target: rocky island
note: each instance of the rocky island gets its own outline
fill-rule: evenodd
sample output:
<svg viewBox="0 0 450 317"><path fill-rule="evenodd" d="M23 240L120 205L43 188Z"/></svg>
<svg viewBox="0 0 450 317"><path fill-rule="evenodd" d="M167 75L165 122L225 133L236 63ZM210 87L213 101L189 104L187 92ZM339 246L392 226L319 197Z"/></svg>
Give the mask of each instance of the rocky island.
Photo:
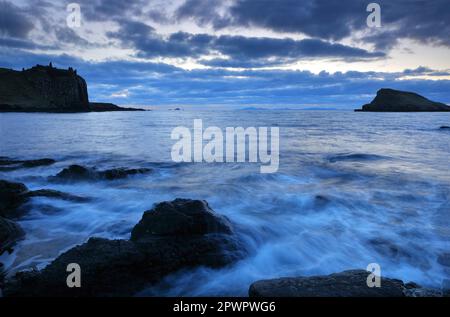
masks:
<svg viewBox="0 0 450 317"><path fill-rule="evenodd" d="M0 68L0 112L55 112L59 113L82 112L123 111L134 111L143 109L124 108L108 103L93 103L89 102L87 86L86 81L70 66L68 70L55 68L51 63L47 66L37 65L29 69L25 69L18 71L12 69Z"/></svg>
<svg viewBox="0 0 450 317"><path fill-rule="evenodd" d="M388 89L384 88L379 90L376 96L371 103L362 106L362 109L357 109L354 111L373 112L445 112L450 111L450 106L443 103L434 102L418 94L411 92L400 91L392 89Z"/></svg>

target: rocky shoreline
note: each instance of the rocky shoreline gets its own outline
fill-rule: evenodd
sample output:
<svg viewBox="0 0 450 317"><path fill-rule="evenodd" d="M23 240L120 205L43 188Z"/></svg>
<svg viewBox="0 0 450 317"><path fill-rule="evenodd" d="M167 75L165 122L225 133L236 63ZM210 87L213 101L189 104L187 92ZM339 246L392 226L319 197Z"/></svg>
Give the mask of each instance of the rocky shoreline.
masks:
<svg viewBox="0 0 450 317"><path fill-rule="evenodd" d="M133 296L147 287L159 282L166 276L181 270L198 267L223 268L247 257L248 251L228 218L213 211L206 201L177 198L172 201L166 201L155 204L153 208L144 212L141 219L131 230L130 239L113 240L95 237L91 237L88 241L61 254L43 269L19 272L2 280L2 265L0 265L0 289L5 297L78 297ZM351 270L324 276L293 277L256 281L249 286L249 297L431 297L450 296L449 291L423 288L412 282L406 283L400 280L381 277L381 287L368 288L367 283L369 272L363 270ZM15 221L27 212L27 203L34 197L44 197L81 202L90 202L90 197L82 197L50 189L29 190L25 184L0 179L0 254L12 251L16 242L25 238L25 233ZM151 172L151 169L133 168L121 168L104 170L76 165L72 165L49 177L50 182L111 181L134 175ZM52 165L55 161L51 159L27 160L15 160L5 157L0 157L0 166L15 169ZM70 263L77 263L82 269L82 288L67 288L66 280L68 275L67 268ZM450 266L449 254L440 256L439 262Z"/></svg>

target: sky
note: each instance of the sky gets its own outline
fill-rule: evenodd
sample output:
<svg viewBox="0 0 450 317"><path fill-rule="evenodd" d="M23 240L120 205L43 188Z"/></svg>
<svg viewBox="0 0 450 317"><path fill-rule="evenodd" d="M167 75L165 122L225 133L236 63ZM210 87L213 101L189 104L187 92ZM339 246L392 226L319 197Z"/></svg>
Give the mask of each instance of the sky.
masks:
<svg viewBox="0 0 450 317"><path fill-rule="evenodd" d="M91 100L127 105L159 107L185 106L204 107L229 107L326 108L349 109L358 108L372 99L379 88L391 88L416 92L433 100L450 104L450 0L385 0L376 2L380 9L380 26L369 25L366 18L373 13L366 8L372 1L354 0L132 0L94 0L62 1L40 0L0 0L0 67L20 69L51 62L58 68L74 67L88 83L89 95ZM72 2L80 8L80 25L73 25L75 12L67 9Z"/></svg>

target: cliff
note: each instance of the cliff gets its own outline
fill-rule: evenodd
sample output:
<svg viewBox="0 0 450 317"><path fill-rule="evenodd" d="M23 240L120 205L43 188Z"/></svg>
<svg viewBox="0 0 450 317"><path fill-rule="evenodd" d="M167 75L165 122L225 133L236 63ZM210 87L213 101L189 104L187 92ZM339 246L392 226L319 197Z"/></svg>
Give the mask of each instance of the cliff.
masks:
<svg viewBox="0 0 450 317"><path fill-rule="evenodd" d="M29 69L18 71L10 69L0 68L0 112L76 112L107 111L140 110L138 109L122 108L111 104L107 107L97 107L98 103L90 103L89 101L86 81L71 68L67 70L53 68L50 62L50 66L44 66L38 65Z"/></svg>
<svg viewBox="0 0 450 317"><path fill-rule="evenodd" d="M383 112L427 112L450 111L450 107L442 103L432 101L418 94L411 92L407 92L390 89L380 89L377 93L376 97L372 100L372 102L363 106L362 109L357 109L354 111Z"/></svg>

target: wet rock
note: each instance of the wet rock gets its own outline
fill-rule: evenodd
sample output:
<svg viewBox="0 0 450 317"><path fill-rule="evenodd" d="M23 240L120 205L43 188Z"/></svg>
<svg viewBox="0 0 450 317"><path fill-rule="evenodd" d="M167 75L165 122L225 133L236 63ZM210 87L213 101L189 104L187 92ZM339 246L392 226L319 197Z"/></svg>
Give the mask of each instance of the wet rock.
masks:
<svg viewBox="0 0 450 317"><path fill-rule="evenodd" d="M23 237L24 233L20 226L14 222L4 218L0 216L0 256L4 252L11 249L18 240Z"/></svg>
<svg viewBox="0 0 450 317"><path fill-rule="evenodd" d="M56 161L52 159L46 158L42 159L32 160L23 161L22 164L25 167L29 167L46 166L51 165L55 163Z"/></svg>
<svg viewBox="0 0 450 317"><path fill-rule="evenodd" d="M69 180L86 179L93 177L91 174L93 172L88 169L82 166L78 165L72 165L66 168L65 168L55 176L58 178L67 179Z"/></svg>
<svg viewBox="0 0 450 317"><path fill-rule="evenodd" d="M34 160L16 160L5 157L1 157L3 158L0 158L0 171L10 171L19 169L24 168L31 168L41 166L47 166L55 163L56 161L52 159L47 158Z"/></svg>
<svg viewBox="0 0 450 317"><path fill-rule="evenodd" d="M29 201L30 198L37 197L45 197L59 199L76 202L85 202L91 199L49 189L42 189L33 191L29 191L27 187L24 184L11 182L4 180L0 180L0 216L7 218L19 218L26 210L22 205Z"/></svg>
<svg viewBox="0 0 450 317"><path fill-rule="evenodd" d="M0 180L0 216L8 218L12 218L17 217L19 213L18 210L19 207L28 200L26 193L28 192L28 188L24 184L20 183L16 183L4 180Z"/></svg>
<svg viewBox="0 0 450 317"><path fill-rule="evenodd" d="M213 267L223 266L243 257L245 251L235 235L228 220L215 214L204 201L184 200L178 199L174 201L158 204L151 211L145 212L142 219L133 230L132 240L112 240L92 238L86 243L70 250L61 255L40 272L27 272L19 273L6 284L5 296L121 296L132 295L152 283L158 282L162 277L178 270L202 265ZM82 288L67 288L66 283L67 274L66 269L69 263L77 263L81 266ZM151 213L156 213L152 218Z"/></svg>
<svg viewBox="0 0 450 317"><path fill-rule="evenodd" d="M440 129L445 130L450 130L450 126L441 126Z"/></svg>
<svg viewBox="0 0 450 317"><path fill-rule="evenodd" d="M284 278L258 281L250 285L249 296L254 297L401 297L405 296L403 281L381 277L381 287L375 287L371 288L367 286L367 279L369 272L362 270L351 270L324 276Z"/></svg>
<svg viewBox="0 0 450 317"><path fill-rule="evenodd" d="M112 180L124 178L128 177L129 175L142 174L150 172L152 170L145 168L135 169L131 169L119 168L106 170L102 171L98 171L94 169L90 169L79 165L72 165L64 169L55 176L55 178L60 179L76 181L83 180L101 179Z"/></svg>
<svg viewBox="0 0 450 317"><path fill-rule="evenodd" d="M148 173L152 170L147 168L130 169L120 168L115 168L117 169L112 169L99 172L98 171L99 178L104 178L108 180L111 180L125 178L131 175L142 174Z"/></svg>
<svg viewBox="0 0 450 317"><path fill-rule="evenodd" d="M83 197L78 196L67 193L61 192L56 190L46 189L41 189L39 190L31 191L26 194L26 196L31 197L43 197L52 198L70 201L77 202L84 202L89 201L89 198Z"/></svg>
<svg viewBox="0 0 450 317"><path fill-rule="evenodd" d="M183 199L175 199L174 201L168 202L163 202L158 204L151 210L144 212L143 216L139 223L134 227L131 233L131 241L141 241L148 238L152 239L156 236L178 236L201 235L212 233L219 233L232 234L231 224L226 217L215 214L209 206L206 201Z"/></svg>

